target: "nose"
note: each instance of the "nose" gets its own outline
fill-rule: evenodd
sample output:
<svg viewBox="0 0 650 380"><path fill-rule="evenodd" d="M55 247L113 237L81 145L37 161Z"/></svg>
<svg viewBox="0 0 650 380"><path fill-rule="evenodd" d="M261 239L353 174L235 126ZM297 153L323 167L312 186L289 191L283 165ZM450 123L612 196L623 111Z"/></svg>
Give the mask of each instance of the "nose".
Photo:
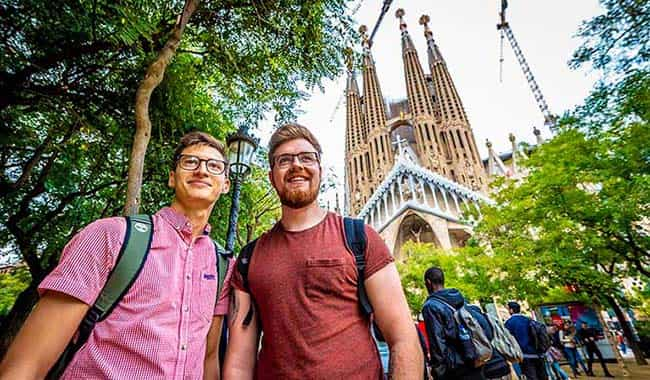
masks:
<svg viewBox="0 0 650 380"><path fill-rule="evenodd" d="M297 155L293 155L295 156L292 156L292 159L290 167L293 167L295 165L302 167L304 167L303 163L302 163Z"/></svg>
<svg viewBox="0 0 650 380"><path fill-rule="evenodd" d="M206 161L200 161L198 167L193 171L204 175L208 175L209 173L207 169L207 166L208 162Z"/></svg>

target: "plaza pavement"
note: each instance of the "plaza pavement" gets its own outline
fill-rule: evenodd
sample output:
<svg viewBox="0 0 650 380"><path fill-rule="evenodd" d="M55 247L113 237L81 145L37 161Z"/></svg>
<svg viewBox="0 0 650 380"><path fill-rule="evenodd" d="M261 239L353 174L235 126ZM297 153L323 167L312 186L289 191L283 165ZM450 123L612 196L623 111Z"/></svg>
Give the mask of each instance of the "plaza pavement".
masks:
<svg viewBox="0 0 650 380"><path fill-rule="evenodd" d="M614 378L629 380L650 380L650 365L640 366L633 361L626 360L625 363L629 372L629 376L624 377L620 368L616 363L608 363L608 370L616 377ZM587 377L583 375L578 378L584 380L592 379L595 380L604 380L609 378L601 377L603 373L599 363L595 361L593 368L594 373L597 377Z"/></svg>

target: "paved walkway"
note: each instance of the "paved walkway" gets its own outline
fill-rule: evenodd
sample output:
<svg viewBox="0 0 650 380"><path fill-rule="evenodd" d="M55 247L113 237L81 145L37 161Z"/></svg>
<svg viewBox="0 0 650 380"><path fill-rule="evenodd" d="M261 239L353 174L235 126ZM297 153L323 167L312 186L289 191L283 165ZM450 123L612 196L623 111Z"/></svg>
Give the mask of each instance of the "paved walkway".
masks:
<svg viewBox="0 0 650 380"><path fill-rule="evenodd" d="M633 361L625 361L629 374L630 376L624 377L620 368L616 363L608 363L608 368L613 375L617 378L628 380L650 380L650 365L643 366L639 366ZM602 374L602 369L599 364L595 361L593 369L596 377L587 377L583 375L578 379L585 380L603 380L609 378L601 377L597 376Z"/></svg>

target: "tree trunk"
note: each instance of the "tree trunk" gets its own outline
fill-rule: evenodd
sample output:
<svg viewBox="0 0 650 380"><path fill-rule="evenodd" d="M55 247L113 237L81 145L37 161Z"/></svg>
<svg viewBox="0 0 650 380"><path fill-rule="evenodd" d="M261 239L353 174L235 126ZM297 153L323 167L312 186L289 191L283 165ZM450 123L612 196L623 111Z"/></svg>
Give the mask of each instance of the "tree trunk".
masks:
<svg viewBox="0 0 650 380"><path fill-rule="evenodd" d="M126 202L124 209L124 215L132 215L137 213L139 209L145 155L151 134L151 121L149 115L149 106L151 95L164 78L164 74L179 45L184 30L190 18L197 8L199 0L186 0L183 10L168 40L154 61L148 66L145 77L140 84L136 93L135 106L135 116L136 126L129 166Z"/></svg>
<svg viewBox="0 0 650 380"><path fill-rule="evenodd" d="M20 293L8 315L3 319L0 325L0 358L3 358L14 338L17 334L25 320L38 300L37 288L38 280L32 280L29 286L24 291Z"/></svg>
<svg viewBox="0 0 650 380"><path fill-rule="evenodd" d="M614 298L610 296L606 296L606 299L612 308L622 328L624 337L626 338L630 348L633 352L635 357L636 363L640 365L646 365L648 364L636 340L633 332L625 316L623 311L618 304Z"/></svg>

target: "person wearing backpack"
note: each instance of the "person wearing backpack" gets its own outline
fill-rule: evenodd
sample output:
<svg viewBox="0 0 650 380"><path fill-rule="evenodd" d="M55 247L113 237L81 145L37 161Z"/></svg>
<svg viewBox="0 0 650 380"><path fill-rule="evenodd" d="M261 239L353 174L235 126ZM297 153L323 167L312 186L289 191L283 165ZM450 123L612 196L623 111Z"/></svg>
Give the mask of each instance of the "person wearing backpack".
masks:
<svg viewBox="0 0 650 380"><path fill-rule="evenodd" d="M59 264L39 285L40 299L13 342L0 366L0 379L60 378L65 379L125 379L218 378L219 366L217 355L222 320L228 309L228 278L235 265L229 265L209 236L210 228L208 220L218 198L229 189L225 145L206 133L192 132L182 137L173 157L168 183L175 193L172 204L151 216L116 217L97 220L75 235L63 250Z"/></svg>
<svg viewBox="0 0 650 380"><path fill-rule="evenodd" d="M229 320L230 337L224 365L224 377L228 379L362 379L377 380L383 377L381 362L370 331L371 315L390 349L390 379L422 379L423 357L393 258L379 234L361 221L342 217L320 207L317 199L322 177L320 144L305 126L289 124L277 129L269 139L269 178L280 199L282 206L282 219L239 253L233 278L234 302ZM258 341L261 332L264 336L260 345Z"/></svg>
<svg viewBox="0 0 650 380"><path fill-rule="evenodd" d="M529 380L548 380L548 375L546 371L544 354L548 348L541 350L535 344L539 339L535 335L532 326L537 322L532 320L528 317L520 314L521 308L517 302L508 302L507 306L511 317L506 321L505 326L516 339L523 353L523 360L520 365L522 373ZM550 343L545 325L542 325L544 334Z"/></svg>
<svg viewBox="0 0 650 380"><path fill-rule="evenodd" d="M444 287L444 273L440 268L430 267L424 274L425 285L430 295L423 305L422 312L429 342L430 367L434 378L440 380L484 380L483 365L490 359L492 348L487 337L483 336L489 350L487 358L477 353L477 346L472 339L483 333L481 325L469 327L467 321L459 319L458 312L462 310L467 311L477 320L475 313L465 308L465 301L461 293L456 289Z"/></svg>

